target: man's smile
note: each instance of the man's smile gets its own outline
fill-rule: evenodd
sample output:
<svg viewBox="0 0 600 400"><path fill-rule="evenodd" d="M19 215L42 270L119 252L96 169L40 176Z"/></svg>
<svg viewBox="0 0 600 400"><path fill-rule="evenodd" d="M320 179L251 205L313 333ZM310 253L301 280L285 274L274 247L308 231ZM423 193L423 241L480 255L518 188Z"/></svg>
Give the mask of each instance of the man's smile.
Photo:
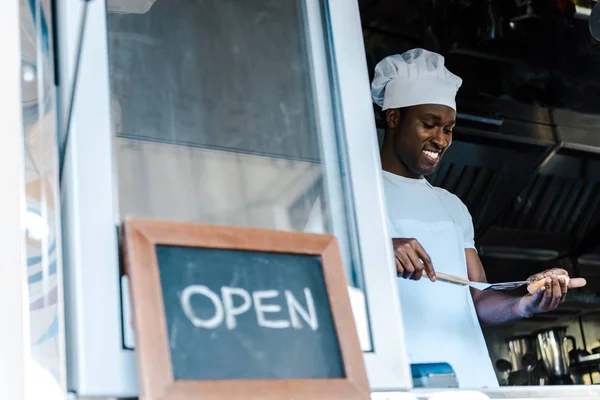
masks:
<svg viewBox="0 0 600 400"><path fill-rule="evenodd" d="M427 159L433 163L437 163L437 162L439 159L441 153L440 151L424 150L423 151L423 152Z"/></svg>

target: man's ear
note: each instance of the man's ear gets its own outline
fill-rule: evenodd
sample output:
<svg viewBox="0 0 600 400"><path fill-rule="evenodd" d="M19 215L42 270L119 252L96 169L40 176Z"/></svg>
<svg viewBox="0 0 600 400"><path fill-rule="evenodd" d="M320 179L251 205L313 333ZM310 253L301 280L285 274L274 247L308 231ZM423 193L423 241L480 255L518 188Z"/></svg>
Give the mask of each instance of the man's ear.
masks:
<svg viewBox="0 0 600 400"><path fill-rule="evenodd" d="M401 111L398 109L389 109L387 110L386 111L386 123L388 128L395 129L397 128L400 122Z"/></svg>

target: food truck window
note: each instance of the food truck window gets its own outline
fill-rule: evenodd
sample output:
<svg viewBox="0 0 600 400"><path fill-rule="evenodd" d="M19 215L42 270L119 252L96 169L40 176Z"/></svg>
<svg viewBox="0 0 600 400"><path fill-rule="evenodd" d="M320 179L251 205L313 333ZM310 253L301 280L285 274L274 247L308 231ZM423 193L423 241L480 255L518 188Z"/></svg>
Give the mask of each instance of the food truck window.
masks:
<svg viewBox="0 0 600 400"><path fill-rule="evenodd" d="M65 204L69 273L67 290L77 306L67 306L73 324L70 385L72 390L90 395L135 395L131 350L135 348L128 311L128 299L123 274L104 267L117 253L116 227L127 215L168 220L334 234L338 240L346 272L348 287L372 388L405 388L409 386L408 364L405 357L390 245L387 241L380 182L375 126L368 94L368 76L357 5L341 1L297 0L283 4L271 1L160 0L134 3L110 0L104 16L90 4L89 24L100 24L85 38L83 54L98 51L95 64L84 57L78 95L74 109L71 157L65 168ZM121 352L114 355L119 366L101 377L85 373L107 357L86 345L109 339ZM113 294L95 287L121 280L118 329L124 333L99 334L115 323ZM84 296L95 290L109 302L100 313ZM79 19L67 15L71 31ZM107 62L105 73L99 60Z"/></svg>
<svg viewBox="0 0 600 400"><path fill-rule="evenodd" d="M285 5L274 2L175 1L157 1L144 15L108 12L111 94L119 217L134 215L163 219L300 231L305 229L314 206L323 211L314 223L317 230L338 235L351 284L360 288L359 255L352 255L352 205L345 193L332 118L332 103L319 100L315 74L327 74L327 70L317 70L311 59L304 6L299 0Z"/></svg>
<svg viewBox="0 0 600 400"><path fill-rule="evenodd" d="M339 135L333 120L333 103L323 84L330 81L327 66L314 61L315 56L322 57L318 50L310 47L310 32L304 2L237 2L176 0L156 2L145 14L108 12L111 97L119 217L136 216L217 224L298 231L308 230L335 234L339 240L350 286L363 290L359 253L356 245L352 198L346 189L342 173L346 167L342 164L336 139ZM319 39L323 43L323 29L319 27Z"/></svg>

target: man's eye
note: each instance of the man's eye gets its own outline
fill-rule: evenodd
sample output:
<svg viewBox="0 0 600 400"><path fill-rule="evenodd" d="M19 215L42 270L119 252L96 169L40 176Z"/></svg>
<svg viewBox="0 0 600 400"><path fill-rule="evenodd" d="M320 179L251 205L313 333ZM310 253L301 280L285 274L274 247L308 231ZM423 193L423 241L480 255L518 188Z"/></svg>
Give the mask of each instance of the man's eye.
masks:
<svg viewBox="0 0 600 400"><path fill-rule="evenodd" d="M422 123L425 128L428 129L432 129L436 126L432 125L430 125L423 122L424 123Z"/></svg>
<svg viewBox="0 0 600 400"><path fill-rule="evenodd" d="M449 130L445 130L445 133L451 135L452 135L453 131L448 129Z"/></svg>

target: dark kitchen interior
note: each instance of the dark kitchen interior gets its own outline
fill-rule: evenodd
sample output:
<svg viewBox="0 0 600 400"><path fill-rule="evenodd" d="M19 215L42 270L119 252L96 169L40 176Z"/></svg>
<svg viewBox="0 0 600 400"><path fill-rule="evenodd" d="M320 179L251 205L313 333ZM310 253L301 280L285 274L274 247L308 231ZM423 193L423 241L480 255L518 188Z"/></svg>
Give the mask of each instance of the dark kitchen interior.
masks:
<svg viewBox="0 0 600 400"><path fill-rule="evenodd" d="M590 12L596 2L562 0L360 0L360 7L365 45L370 73L383 57L420 46L444 55L448 68L464 80L457 97L458 117L453 144L436 173L429 178L431 182L458 195L471 211L475 228L476 243L490 282L524 280L533 273L552 267L565 268L571 276L582 276L589 282L585 289L569 292L567 299L557 310L507 327L483 327L500 382L505 385L538 385L542 376L545 384L572 383L600 384L598 370L600 351L600 144L600 43L591 36L590 19L598 18ZM565 334L573 337L580 351L569 353L571 380L565 371L550 372L539 355L519 358L518 351L509 352L509 339L517 336L535 344L537 330L559 327L568 329L550 331L562 341ZM384 126L379 113L374 109L380 134Z"/></svg>

